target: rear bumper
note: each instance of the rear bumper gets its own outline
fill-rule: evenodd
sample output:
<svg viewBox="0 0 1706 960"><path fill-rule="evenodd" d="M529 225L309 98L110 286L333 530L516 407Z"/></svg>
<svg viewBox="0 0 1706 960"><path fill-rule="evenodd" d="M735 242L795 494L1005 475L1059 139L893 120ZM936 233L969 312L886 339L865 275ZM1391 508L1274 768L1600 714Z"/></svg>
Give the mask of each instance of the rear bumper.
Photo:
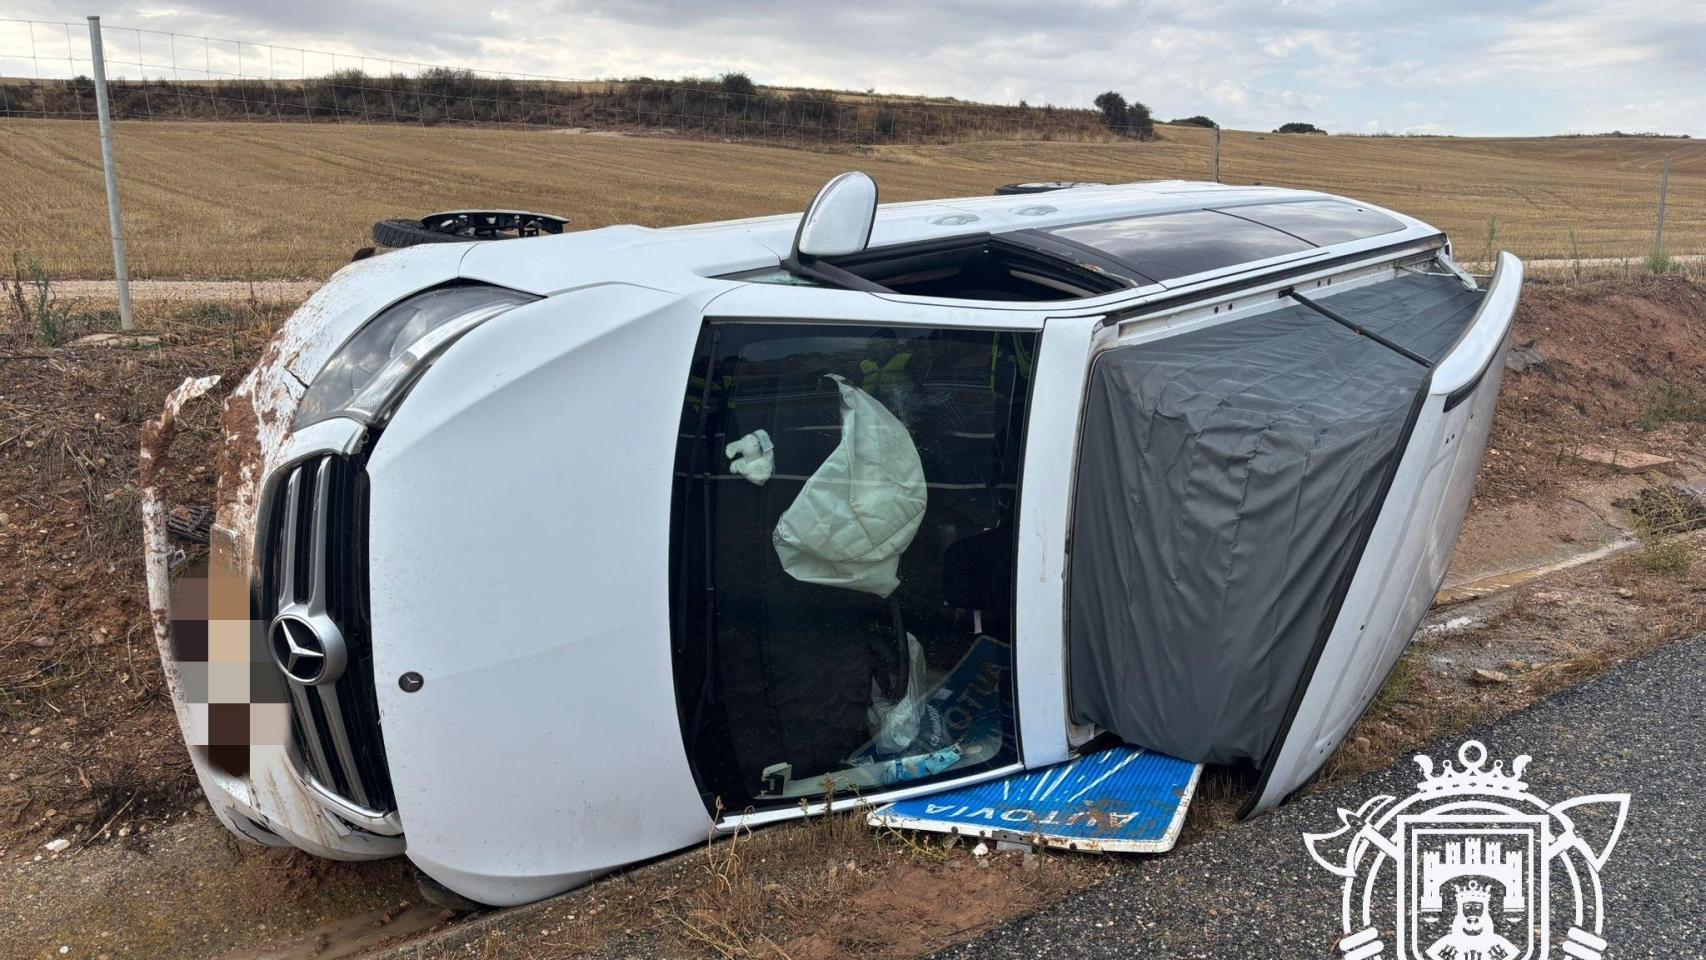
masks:
<svg viewBox="0 0 1706 960"><path fill-rule="evenodd" d="M1292 714L1247 814L1278 804L1301 787L1323 766L1379 692L1420 624L1443 580L1467 510L1494 416L1514 315L1523 282L1522 261L1504 252L1471 325L1431 371L1431 379L1402 456L1336 620L1298 694Z"/></svg>

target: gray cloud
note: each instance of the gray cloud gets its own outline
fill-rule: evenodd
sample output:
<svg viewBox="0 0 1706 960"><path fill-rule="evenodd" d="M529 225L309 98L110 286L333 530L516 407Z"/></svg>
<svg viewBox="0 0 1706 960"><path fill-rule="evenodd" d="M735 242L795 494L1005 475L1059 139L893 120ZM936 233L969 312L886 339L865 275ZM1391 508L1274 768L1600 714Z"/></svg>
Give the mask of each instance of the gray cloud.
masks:
<svg viewBox="0 0 1706 960"><path fill-rule="evenodd" d="M1375 116L1389 129L1472 134L1537 134L1618 128L1706 134L1706 5L1653 2L1599 5L1583 0L1517 0L1508 4L1447 0L1426 5L1326 0L1083 0L1052 5L1006 0L805 5L779 0L755 0L738 6L669 0L561 0L485 7L447 0L372 0L359 4L317 0L182 0L164 8L127 0L103 13L107 23L403 60L564 77L673 76L745 70L760 82L1082 105L1110 87L1150 104L1161 117L1205 113L1232 127L1267 128L1295 119L1365 130ZM24 0L16 16L81 20L69 0Z"/></svg>

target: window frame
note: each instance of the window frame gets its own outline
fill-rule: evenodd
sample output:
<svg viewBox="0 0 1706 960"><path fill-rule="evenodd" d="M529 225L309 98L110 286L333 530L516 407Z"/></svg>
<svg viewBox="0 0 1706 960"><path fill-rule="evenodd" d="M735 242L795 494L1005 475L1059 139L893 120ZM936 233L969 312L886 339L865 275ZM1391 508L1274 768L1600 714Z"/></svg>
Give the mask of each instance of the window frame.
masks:
<svg viewBox="0 0 1706 960"><path fill-rule="evenodd" d="M1089 291L1081 296L1064 295L1050 299L984 299L888 289L871 292L881 296L915 298L928 302L979 304L1008 309L1055 309L1127 293L1156 283L1092 247L1060 240L1034 228L997 232L977 232L871 247L854 254L823 258L824 263L879 285L884 281L865 275L883 264L941 256L988 247L1018 258L1033 260L1040 271L1050 271L1066 281L1077 283ZM752 269L721 275L717 279L767 286L798 286L829 291L839 288L807 280L796 283L766 279L786 269L780 266Z"/></svg>
<svg viewBox="0 0 1706 960"><path fill-rule="evenodd" d="M1021 618L1039 606L1033 598L1026 598L1021 579L1029 573L1022 544L1035 535L1027 529L1025 502L1038 399L1042 394L1043 343L1049 331L1041 312L1026 317L1009 311L970 311L953 307L921 310L887 302L862 293L779 284L769 289L782 295L758 298L770 309L745 310L729 303L729 310L705 311L695 337L697 344L713 327L735 325L913 329L928 331L1033 334L1031 383L1017 435L1017 487L1010 513L1015 532L1010 589L1006 600L1012 650L1008 663L1012 713L1010 730L1012 762L956 776L952 770L940 779L909 781L827 804L822 793L749 805L743 810L721 812L718 829L736 829L864 803L884 802L990 780L1027 768L1026 716L1065 717L1064 676L1042 691L1027 686L1025 677L1040 671L1024 666L1027 660L1057 661L1063 669L1063 624L1056 624L1055 635L1020 643ZM678 464L672 497L669 583L671 683L676 684L678 600L681 589L677 568L685 525L693 520L678 509L682 493L690 496L695 488L683 485ZM696 789L706 801L707 810L715 812L713 792L700 773L697 745L690 741L686 705L678 689L676 699L682 742ZM825 294L855 298L860 309L840 311L833 317L813 316L778 301L800 297L820 308ZM1059 619L1061 591L1057 588L1039 605ZM1042 752L1065 759L1065 729L1052 738L1060 747ZM705 375L696 365L683 387ZM695 364L702 353L695 345ZM690 642L704 639L696 632ZM1074 416L1078 402L1074 386Z"/></svg>

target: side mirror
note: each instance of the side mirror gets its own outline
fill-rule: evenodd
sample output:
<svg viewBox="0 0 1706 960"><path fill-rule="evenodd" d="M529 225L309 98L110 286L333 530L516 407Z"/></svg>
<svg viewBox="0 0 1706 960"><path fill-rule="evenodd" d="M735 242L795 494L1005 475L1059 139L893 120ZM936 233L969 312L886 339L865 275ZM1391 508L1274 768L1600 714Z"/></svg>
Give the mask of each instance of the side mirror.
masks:
<svg viewBox="0 0 1706 960"><path fill-rule="evenodd" d="M877 184L863 172L851 171L833 178L821 189L803 215L795 237L791 259L796 262L807 259L856 253L865 249L871 236L878 199Z"/></svg>

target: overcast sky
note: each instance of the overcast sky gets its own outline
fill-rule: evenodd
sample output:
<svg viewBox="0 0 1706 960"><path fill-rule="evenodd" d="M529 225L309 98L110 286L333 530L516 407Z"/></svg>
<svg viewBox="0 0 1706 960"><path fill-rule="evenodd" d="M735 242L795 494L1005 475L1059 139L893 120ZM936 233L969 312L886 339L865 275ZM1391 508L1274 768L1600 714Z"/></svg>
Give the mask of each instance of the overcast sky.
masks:
<svg viewBox="0 0 1706 960"><path fill-rule="evenodd" d="M1233 128L1266 129L1298 119L1335 131L1524 135L1617 130L1706 134L1706 1L1462 0L1344 3L1333 0L1093 0L1056 4L1007 0L868 0L832 5L764 0L719 4L666 0L496 0L141 0L7 0L0 16L78 21L97 11L107 24L475 68L578 78L705 75L740 69L760 83L955 96L974 100L1084 105L1110 87L1150 105L1160 119L1203 113ZM171 55L163 40L144 35L144 58L151 63ZM207 51L180 40L178 61L199 60ZM273 51L272 69L294 75L285 52ZM245 49L245 73L255 72L262 52ZM121 55L134 43L108 33ZM17 73L16 61L0 61L0 72ZM15 31L0 54L17 52ZM38 56L52 44L38 37Z"/></svg>

